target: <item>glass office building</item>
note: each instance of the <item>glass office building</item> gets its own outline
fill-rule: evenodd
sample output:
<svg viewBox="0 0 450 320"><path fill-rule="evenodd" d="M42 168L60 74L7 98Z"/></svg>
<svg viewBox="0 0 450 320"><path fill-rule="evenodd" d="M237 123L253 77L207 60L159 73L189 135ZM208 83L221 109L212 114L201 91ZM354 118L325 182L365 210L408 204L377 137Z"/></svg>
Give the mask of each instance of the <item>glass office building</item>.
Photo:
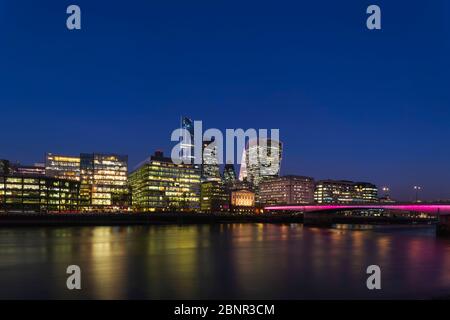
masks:
<svg viewBox="0 0 450 320"><path fill-rule="evenodd" d="M80 156L75 157L73 156L58 155L47 153L46 156L45 163L46 175L57 178L71 180L76 181L80 181Z"/></svg>
<svg viewBox="0 0 450 320"><path fill-rule="evenodd" d="M200 208L200 180L201 172L199 166L187 164L174 164L170 158L164 157L162 152L157 151L154 156L152 156L141 164L137 169L130 174L130 182L132 194L132 203L134 211L143 212L168 211L198 211Z"/></svg>
<svg viewBox="0 0 450 320"><path fill-rule="evenodd" d="M342 180L321 180L316 183L314 195L314 199L316 203L338 203L342 204L375 202L378 201L378 190L375 184L364 182L357 182Z"/></svg>
<svg viewBox="0 0 450 320"><path fill-rule="evenodd" d="M53 213L78 212L79 208L79 194L80 182L59 179L37 175L22 175L14 174L12 175L0 175L0 212L7 213L13 213L17 212L24 213Z"/></svg>
<svg viewBox="0 0 450 320"><path fill-rule="evenodd" d="M195 157L194 152L194 121L187 117L181 117L181 129L185 131L183 131L183 142L181 145L181 151L180 158L184 160L182 162L194 164Z"/></svg>
<svg viewBox="0 0 450 320"><path fill-rule="evenodd" d="M237 178L234 166L233 164L225 164L224 170L223 173L223 180L226 185L230 188L234 186L236 182Z"/></svg>
<svg viewBox="0 0 450 320"><path fill-rule="evenodd" d="M226 187L222 181L206 181L201 183L201 198L200 203L202 212L224 212L229 211L230 207L230 195Z"/></svg>
<svg viewBox="0 0 450 320"><path fill-rule="evenodd" d="M369 202L376 202L379 200L378 195L378 190L377 186L371 183L363 182L356 182L354 185L355 189L355 193L357 198L357 201L362 203Z"/></svg>
<svg viewBox="0 0 450 320"><path fill-rule="evenodd" d="M221 180L220 171L219 160L217 157L217 148L216 144L214 140L210 141L203 141L202 153L203 155L203 162L201 167L202 169L202 179L209 181L213 180L217 181Z"/></svg>
<svg viewBox="0 0 450 320"><path fill-rule="evenodd" d="M112 212L125 211L129 210L130 204L130 194L128 184L128 157L114 154L97 154L81 154L80 159L80 206L83 211L106 212Z"/></svg>

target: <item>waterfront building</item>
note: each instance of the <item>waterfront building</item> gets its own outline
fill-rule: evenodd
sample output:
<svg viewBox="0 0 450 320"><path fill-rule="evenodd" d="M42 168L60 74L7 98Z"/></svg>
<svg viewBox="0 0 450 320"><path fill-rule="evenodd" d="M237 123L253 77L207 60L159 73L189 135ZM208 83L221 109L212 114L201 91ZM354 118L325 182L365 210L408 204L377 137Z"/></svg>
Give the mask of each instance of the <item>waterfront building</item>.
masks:
<svg viewBox="0 0 450 320"><path fill-rule="evenodd" d="M291 175L278 177L267 179L260 182L258 193L257 202L262 205L285 204L309 204L314 202L314 194L315 186L314 179L310 177Z"/></svg>
<svg viewBox="0 0 450 320"><path fill-rule="evenodd" d="M152 156L141 164L130 175L130 182L132 194L132 200L133 210L141 212L170 211L198 211L200 208L200 181L201 171L199 166L190 164L177 164L173 163L171 158L165 157L162 152L158 151Z"/></svg>
<svg viewBox="0 0 450 320"><path fill-rule="evenodd" d="M28 213L50 213L77 212L79 209L79 196L80 182L72 181L48 177L42 175L20 174L15 173L10 175L0 175L0 212L6 212L11 213L15 212Z"/></svg>
<svg viewBox="0 0 450 320"><path fill-rule="evenodd" d="M52 177L76 181L80 181L80 156L72 156L58 155L50 153L46 153L45 165L46 175Z"/></svg>
<svg viewBox="0 0 450 320"><path fill-rule="evenodd" d="M357 182L342 180L322 180L317 182L314 194L314 200L318 203L339 203L343 204L348 203L357 203L376 202L379 200L377 196L378 192L376 185L364 182Z"/></svg>
<svg viewBox="0 0 450 320"><path fill-rule="evenodd" d="M254 213L255 211L255 194L253 191L247 190L234 190L232 191L231 192L231 211L234 213Z"/></svg>
<svg viewBox="0 0 450 320"><path fill-rule="evenodd" d="M242 157L240 174L239 175L239 180L247 179L250 183L257 187L262 180L267 178L279 176L282 157L282 142L270 139L252 139L246 145Z"/></svg>
<svg viewBox="0 0 450 320"><path fill-rule="evenodd" d="M210 181L212 180L217 181L221 180L220 171L219 161L217 157L217 147L213 139L212 141L203 141L202 153L203 155L203 162L201 167L202 171L202 180L206 181Z"/></svg>
<svg viewBox="0 0 450 320"><path fill-rule="evenodd" d="M84 153L80 155L80 205L83 211L97 211L104 212L125 211L129 209L130 203L130 195L127 176L128 172L128 156L109 154L86 154Z"/></svg>
<svg viewBox="0 0 450 320"><path fill-rule="evenodd" d="M378 190L377 186L371 183L363 182L356 182L354 186L355 186L355 196L356 202L377 202L378 200Z"/></svg>
<svg viewBox="0 0 450 320"><path fill-rule="evenodd" d="M229 211L230 205L230 195L225 185L222 181L206 181L201 183L201 191L200 204L202 212L224 212Z"/></svg>

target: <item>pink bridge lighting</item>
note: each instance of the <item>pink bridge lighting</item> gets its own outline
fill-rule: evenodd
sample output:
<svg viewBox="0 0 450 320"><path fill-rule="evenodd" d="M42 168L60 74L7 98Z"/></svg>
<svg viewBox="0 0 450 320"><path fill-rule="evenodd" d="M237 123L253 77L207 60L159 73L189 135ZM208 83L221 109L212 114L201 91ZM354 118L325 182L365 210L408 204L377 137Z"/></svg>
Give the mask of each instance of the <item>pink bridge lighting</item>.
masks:
<svg viewBox="0 0 450 320"><path fill-rule="evenodd" d="M429 214L435 214L450 215L450 204L383 204L361 205L337 205L296 205L274 206L268 206L263 209L270 211L301 211L305 212L324 211L340 210L351 209L379 209L396 210L417 212L421 212Z"/></svg>

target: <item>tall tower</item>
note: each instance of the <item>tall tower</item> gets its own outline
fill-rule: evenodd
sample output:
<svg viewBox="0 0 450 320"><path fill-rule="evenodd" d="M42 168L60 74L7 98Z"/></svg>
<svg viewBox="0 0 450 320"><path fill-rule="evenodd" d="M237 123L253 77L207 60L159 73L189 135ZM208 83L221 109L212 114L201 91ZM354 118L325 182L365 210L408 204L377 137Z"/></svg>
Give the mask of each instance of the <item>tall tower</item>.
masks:
<svg viewBox="0 0 450 320"><path fill-rule="evenodd" d="M236 176L235 169L233 164L226 164L224 168L223 175L223 179L224 183L228 186L233 186L236 182Z"/></svg>
<svg viewBox="0 0 450 320"><path fill-rule="evenodd" d="M187 142L188 137L187 136L183 136L183 142L181 145L181 152L180 157L186 161L192 163L190 164L194 164L194 123L190 118L183 116L181 119L181 129L183 129L187 131L185 134L189 135L190 141L190 143Z"/></svg>
<svg viewBox="0 0 450 320"><path fill-rule="evenodd" d="M239 180L244 180L245 178L252 184L257 187L261 180L270 177L276 177L280 175L281 162L282 158L282 144L280 141L269 139L253 139L248 142L243 153Z"/></svg>
<svg viewBox="0 0 450 320"><path fill-rule="evenodd" d="M202 151L203 159L201 168L202 174L202 179L209 181L213 180L217 181L221 180L220 173L219 161L217 157L217 147L213 139L210 141L203 141Z"/></svg>
<svg viewBox="0 0 450 320"><path fill-rule="evenodd" d="M239 177L239 181L242 181L247 180L248 177L246 159L246 154L247 146L246 146L242 153L241 164L240 163Z"/></svg>

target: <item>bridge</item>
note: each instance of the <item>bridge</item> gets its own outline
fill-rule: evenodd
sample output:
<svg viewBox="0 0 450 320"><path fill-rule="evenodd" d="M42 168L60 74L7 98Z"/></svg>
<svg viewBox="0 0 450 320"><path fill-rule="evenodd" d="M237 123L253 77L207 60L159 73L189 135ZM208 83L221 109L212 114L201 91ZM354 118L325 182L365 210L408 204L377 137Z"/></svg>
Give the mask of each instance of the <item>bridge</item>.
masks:
<svg viewBox="0 0 450 320"><path fill-rule="evenodd" d="M369 204L326 204L304 205L290 205L270 206L266 206L264 209L268 211L298 211L310 213L315 212L333 212L345 210L381 209L388 210L393 210L414 212L430 214L431 215L450 215L450 204L445 204L439 203L435 204L431 203L391 203L393 204L377 203Z"/></svg>
<svg viewBox="0 0 450 320"><path fill-rule="evenodd" d="M436 229L438 235L443 235L450 236L450 204L444 203L392 203L388 204L384 203L375 203L369 204L326 204L304 205L288 205L268 206L263 209L273 212L280 211L299 211L304 213L304 224L323 224L327 225L333 222L333 217L337 212L347 210L381 209L393 211L424 213L438 218L438 221Z"/></svg>

